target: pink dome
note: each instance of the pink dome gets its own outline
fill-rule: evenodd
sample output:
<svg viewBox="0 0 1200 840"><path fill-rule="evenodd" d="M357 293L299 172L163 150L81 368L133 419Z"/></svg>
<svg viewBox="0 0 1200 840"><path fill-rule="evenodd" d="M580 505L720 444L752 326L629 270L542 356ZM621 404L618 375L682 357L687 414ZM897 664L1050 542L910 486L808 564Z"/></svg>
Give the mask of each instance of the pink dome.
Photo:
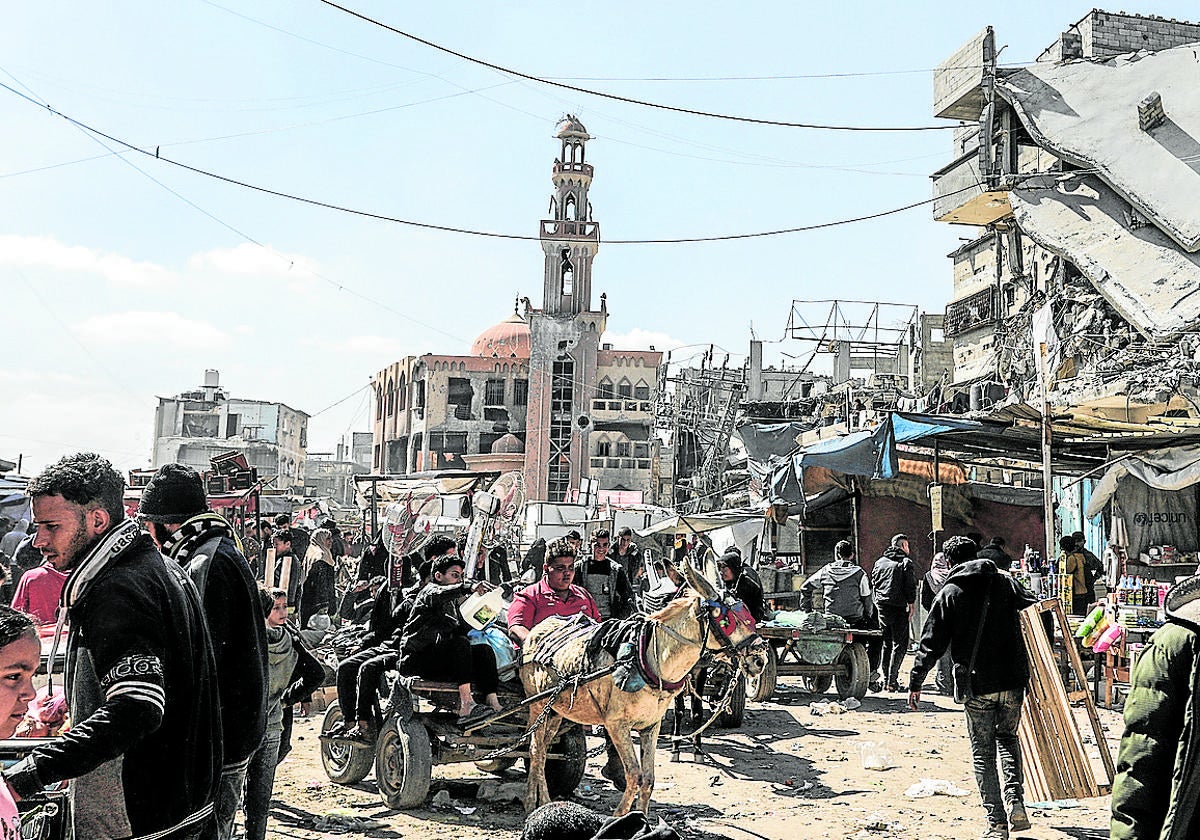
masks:
<svg viewBox="0 0 1200 840"><path fill-rule="evenodd" d="M531 334L529 325L519 314L515 313L507 319L487 329L476 338L471 348L470 355L488 358L506 358L529 359L531 354Z"/></svg>

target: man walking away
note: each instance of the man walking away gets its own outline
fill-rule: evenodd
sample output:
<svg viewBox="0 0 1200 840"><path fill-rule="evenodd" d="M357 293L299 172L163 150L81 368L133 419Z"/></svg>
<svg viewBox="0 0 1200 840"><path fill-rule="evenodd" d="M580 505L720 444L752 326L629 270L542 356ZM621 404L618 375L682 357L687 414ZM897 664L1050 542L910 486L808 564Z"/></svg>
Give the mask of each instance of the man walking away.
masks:
<svg viewBox="0 0 1200 840"><path fill-rule="evenodd" d="M222 767L220 710L212 648L196 588L178 564L165 562L152 540L125 516L123 479L108 461L91 452L64 457L33 479L27 487L39 529L35 545L58 570L72 572L63 591L60 621L69 623L65 688L72 726L66 735L34 750L3 775L16 794L28 798L54 782L71 779L73 837L90 840L118 840L134 837L192 840L212 832L214 801Z"/></svg>
<svg viewBox="0 0 1200 840"><path fill-rule="evenodd" d="M990 560L976 560L977 545L965 537L950 537L943 547L953 571L936 597L925 625L909 682L909 707L916 711L925 677L948 648L955 667L969 683L965 711L975 774L988 824L982 837L988 840L1007 840L1010 827L1020 832L1031 827L1024 805L1023 772L1017 731L1029 673L1018 612L1034 602L1009 576L1001 573Z"/></svg>
<svg viewBox="0 0 1200 840"><path fill-rule="evenodd" d="M897 534L891 539L890 546L876 562L872 570L871 581L876 610L883 635L882 644L882 666L887 692L898 692L900 667L907 652L909 641L908 623L917 594L917 578L914 566L909 556L909 540L905 534Z"/></svg>
<svg viewBox="0 0 1200 840"><path fill-rule="evenodd" d="M246 559L237 548L229 522L209 510L202 478L194 469L181 463L162 465L144 489L138 513L160 550L186 570L199 592L213 646L221 705L224 760L216 806L218 837L222 840L232 838L235 815L242 798L248 764L264 738L268 684L266 632L258 590Z"/></svg>
<svg viewBox="0 0 1200 840"><path fill-rule="evenodd" d="M824 612L842 617L853 628L874 630L878 627L870 581L864 570L858 564L853 546L849 540L841 540L835 545L834 560L806 580L802 587L800 605L801 610L813 610L814 595L819 591L822 595ZM883 688L882 680L878 677L881 648L880 640L872 638L866 646L872 675L870 687L874 692Z"/></svg>

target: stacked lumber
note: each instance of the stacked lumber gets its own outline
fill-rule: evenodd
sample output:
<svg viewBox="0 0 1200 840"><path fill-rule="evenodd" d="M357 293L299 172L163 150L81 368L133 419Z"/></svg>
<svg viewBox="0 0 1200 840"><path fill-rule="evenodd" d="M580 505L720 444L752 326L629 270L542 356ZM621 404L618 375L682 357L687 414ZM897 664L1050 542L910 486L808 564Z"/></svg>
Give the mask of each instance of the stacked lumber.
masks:
<svg viewBox="0 0 1200 840"><path fill-rule="evenodd" d="M1081 660L1069 633L1065 614L1058 600L1045 600L1021 612L1020 618L1030 669L1030 679L1018 729L1028 800L1041 801L1104 796L1110 792L1115 770L1093 700L1086 687ZM1062 678L1051 642L1046 633L1042 618L1047 613L1054 617L1064 637L1066 655L1081 690L1068 693ZM1082 706L1090 723L1095 744L1099 751L1105 777L1099 780L1086 748L1074 710L1075 706Z"/></svg>

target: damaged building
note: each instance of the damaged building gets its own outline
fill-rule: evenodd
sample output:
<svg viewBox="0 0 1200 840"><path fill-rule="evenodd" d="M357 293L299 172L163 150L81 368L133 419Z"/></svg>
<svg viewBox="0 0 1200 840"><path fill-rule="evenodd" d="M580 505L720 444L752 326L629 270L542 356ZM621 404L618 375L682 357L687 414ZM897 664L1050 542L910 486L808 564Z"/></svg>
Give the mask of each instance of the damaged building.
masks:
<svg viewBox="0 0 1200 840"><path fill-rule="evenodd" d="M587 196L595 170L584 160L588 133L582 123L570 115L557 126L561 152L553 165L550 216L538 225L544 260L542 305L536 309L527 298L518 300L512 315L480 334L467 355L426 355L402 359L375 374L374 470L397 475L436 469L523 470L529 498L556 502L576 500L584 478L596 481L599 499L627 503L653 502L657 497L658 443L651 433L661 354L654 350L622 350L602 341L609 312L604 294L593 308L592 264L600 245L600 231Z"/></svg>
<svg viewBox="0 0 1200 840"><path fill-rule="evenodd" d="M1200 24L1094 10L1066 30L1032 65L1014 69L998 67L994 32L988 27L940 65L934 76L934 111L936 117L961 120L953 135L953 161L933 175L935 219L974 230L953 253L953 297L945 312L944 331L954 342L953 384L946 406L951 410L978 409L1003 401L1034 401L1044 367L1052 401L1135 420L1192 409L1200 363L1200 219L1194 211L1200 184L1200 91L1195 83Z"/></svg>

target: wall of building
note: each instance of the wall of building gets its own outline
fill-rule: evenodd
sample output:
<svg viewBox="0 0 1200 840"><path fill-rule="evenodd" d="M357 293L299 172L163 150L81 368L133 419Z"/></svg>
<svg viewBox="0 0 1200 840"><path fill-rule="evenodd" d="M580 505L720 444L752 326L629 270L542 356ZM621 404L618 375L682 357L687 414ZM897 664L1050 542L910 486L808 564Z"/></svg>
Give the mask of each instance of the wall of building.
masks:
<svg viewBox="0 0 1200 840"><path fill-rule="evenodd" d="M1144 50L1156 51L1200 41L1200 24L1181 21L1154 16L1144 16L1093 10L1061 35L1059 39L1039 56L1038 61L1057 61L1073 58L1100 58Z"/></svg>

